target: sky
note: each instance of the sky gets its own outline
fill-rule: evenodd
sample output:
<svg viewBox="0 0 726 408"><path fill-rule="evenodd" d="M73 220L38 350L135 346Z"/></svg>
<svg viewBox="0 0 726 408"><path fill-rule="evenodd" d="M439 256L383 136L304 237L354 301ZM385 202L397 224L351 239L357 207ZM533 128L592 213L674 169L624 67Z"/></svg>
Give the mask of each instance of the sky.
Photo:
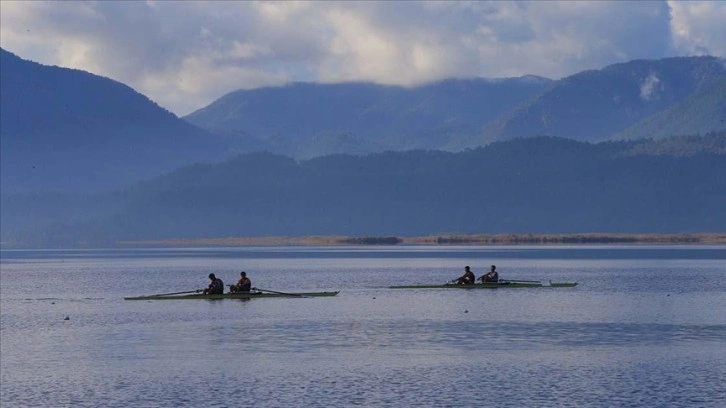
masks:
<svg viewBox="0 0 726 408"><path fill-rule="evenodd" d="M637 59L656 59L674 56L712 55L726 58L726 1L399 1L331 1L309 2L281 1L203 1L4 1L0 1L0 47L23 58L44 64L79 69L123 82L180 117L202 108L229 92L300 81L326 83L365 81L392 85L413 86L446 78L484 77L495 78L536 75L557 79L585 70Z"/></svg>

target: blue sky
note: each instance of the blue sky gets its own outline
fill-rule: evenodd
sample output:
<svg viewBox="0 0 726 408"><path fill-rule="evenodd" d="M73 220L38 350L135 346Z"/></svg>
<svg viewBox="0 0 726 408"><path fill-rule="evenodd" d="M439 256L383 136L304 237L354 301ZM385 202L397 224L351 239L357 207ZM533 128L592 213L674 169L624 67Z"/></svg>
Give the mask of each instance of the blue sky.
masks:
<svg viewBox="0 0 726 408"><path fill-rule="evenodd" d="M70 1L5 1L0 1L0 46L24 58L44 64L76 68L123 82L181 117L234 90L280 85L293 81L333 82L362 81L410 86L451 77L508 77L532 74L557 79L587 69L598 69L610 64L632 60L695 55L726 56L726 1L531 1L465 2L445 1L281 2L105 1L82 2Z"/></svg>

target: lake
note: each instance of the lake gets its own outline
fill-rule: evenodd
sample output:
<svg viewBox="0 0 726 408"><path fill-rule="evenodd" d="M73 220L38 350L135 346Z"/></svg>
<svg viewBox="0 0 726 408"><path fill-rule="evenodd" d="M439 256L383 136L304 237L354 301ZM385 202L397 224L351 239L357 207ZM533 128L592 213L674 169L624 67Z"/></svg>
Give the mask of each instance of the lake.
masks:
<svg viewBox="0 0 726 408"><path fill-rule="evenodd" d="M239 406L272 407L616 407L726 407L726 246L504 246L392 247L274 247L92 250L1 251L0 266L0 407L216 407ZM341 291L337 297L233 300L125 301L122 297L191 290L206 287L211 272L231 285L243 269L256 287L279 291ZM387 289L392 285L443 283L462 274L466 264L479 276L495 263L501 278L579 283L573 288L494 289L469 291L438 289Z"/></svg>

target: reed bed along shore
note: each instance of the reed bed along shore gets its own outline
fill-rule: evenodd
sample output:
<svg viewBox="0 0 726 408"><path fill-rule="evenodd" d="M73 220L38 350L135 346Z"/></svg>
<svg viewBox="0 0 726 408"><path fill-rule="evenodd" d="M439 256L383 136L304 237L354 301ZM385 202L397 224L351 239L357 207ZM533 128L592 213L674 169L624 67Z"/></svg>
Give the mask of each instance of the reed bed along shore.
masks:
<svg viewBox="0 0 726 408"><path fill-rule="evenodd" d="M270 236L264 237L234 237L212 238L123 241L117 243L121 246L167 246L171 247L222 246L280 246L299 245L310 246L333 245L521 245L630 244L672 245L677 244L703 244L717 245L726 244L726 233L655 234L621 234L599 233L561 234L457 234L453 233L411 237L385 236L366 236L360 237L338 236L313 236L291 237Z"/></svg>

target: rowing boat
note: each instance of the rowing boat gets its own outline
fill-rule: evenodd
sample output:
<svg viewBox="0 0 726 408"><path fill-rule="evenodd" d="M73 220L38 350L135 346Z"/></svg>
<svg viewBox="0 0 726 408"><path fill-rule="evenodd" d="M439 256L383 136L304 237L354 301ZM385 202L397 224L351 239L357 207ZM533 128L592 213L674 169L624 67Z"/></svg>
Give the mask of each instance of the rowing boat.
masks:
<svg viewBox="0 0 726 408"><path fill-rule="evenodd" d="M577 285L577 283L558 282L549 282L545 283L537 281L500 281L498 282L493 282L479 283L471 285L455 284L450 283L446 284L418 285L410 285L390 286L391 289L486 289L509 288L535 288L550 287L554 288L573 287Z"/></svg>
<svg viewBox="0 0 726 408"><path fill-rule="evenodd" d="M335 296L340 292L337 291L333 292L294 292L290 293L276 292L260 292L238 293L212 294L192 293L194 294L175 294L167 295L163 294L132 297L125 297L124 300L175 300L198 299L248 299L271 298L296 298L319 297L326 297Z"/></svg>

